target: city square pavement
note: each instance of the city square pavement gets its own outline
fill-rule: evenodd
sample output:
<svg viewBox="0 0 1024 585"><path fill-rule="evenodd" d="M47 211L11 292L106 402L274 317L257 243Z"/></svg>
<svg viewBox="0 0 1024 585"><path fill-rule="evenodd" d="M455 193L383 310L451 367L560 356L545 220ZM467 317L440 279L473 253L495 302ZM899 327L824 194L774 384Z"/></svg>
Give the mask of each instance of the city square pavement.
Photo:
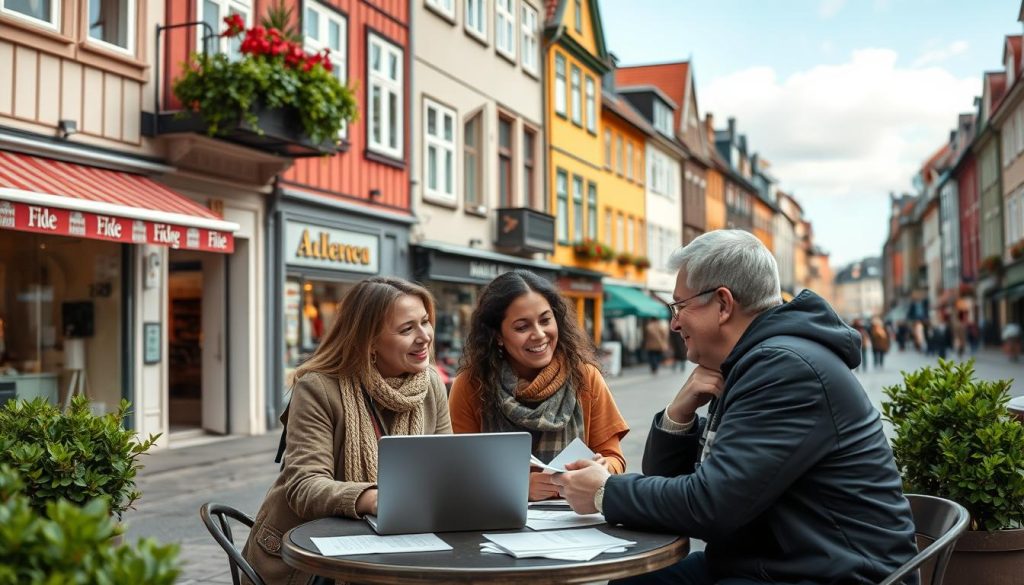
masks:
<svg viewBox="0 0 1024 585"><path fill-rule="evenodd" d="M254 516L269 485L277 475L278 467L273 461L281 432L274 431L263 436L220 439L202 444L165 449L143 458L145 466L137 482L143 496L124 517L128 543L140 537L151 537L163 542L180 542L183 571L179 584L207 583L231 584L226 557L201 524L198 511L203 502L225 503ZM688 376L693 366L689 364L683 373L666 366L655 376L645 367L626 368L622 376L607 379L617 403L631 430L622 444L629 471L638 473L648 429L654 412L668 403ZM934 360L916 352L899 352L895 349L888 354L884 369L869 368L857 374L876 408L883 399L882 387L901 382L900 370L914 369ZM978 375L984 378L1023 378L1011 388L1014 396L1024 394L1024 363L1012 364L996 350L985 350L976 355ZM247 535L244 528L235 534L239 548Z"/></svg>

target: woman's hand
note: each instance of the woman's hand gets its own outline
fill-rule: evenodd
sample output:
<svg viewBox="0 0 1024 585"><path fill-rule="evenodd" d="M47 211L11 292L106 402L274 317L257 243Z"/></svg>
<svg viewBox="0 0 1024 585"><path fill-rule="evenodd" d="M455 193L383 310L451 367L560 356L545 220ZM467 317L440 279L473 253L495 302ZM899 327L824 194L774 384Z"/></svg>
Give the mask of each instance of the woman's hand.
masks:
<svg viewBox="0 0 1024 585"><path fill-rule="evenodd" d="M558 496L558 487L551 482L552 475L539 472L531 472L529 486L529 500L534 501L543 500Z"/></svg>
<svg viewBox="0 0 1024 585"><path fill-rule="evenodd" d="M602 466L611 473L610 465L610 461L601 454L594 454L593 460Z"/></svg>
<svg viewBox="0 0 1024 585"><path fill-rule="evenodd" d="M375 488L371 488L364 491L359 497L356 502L356 512L360 517L368 515L376 516L378 509L378 490Z"/></svg>

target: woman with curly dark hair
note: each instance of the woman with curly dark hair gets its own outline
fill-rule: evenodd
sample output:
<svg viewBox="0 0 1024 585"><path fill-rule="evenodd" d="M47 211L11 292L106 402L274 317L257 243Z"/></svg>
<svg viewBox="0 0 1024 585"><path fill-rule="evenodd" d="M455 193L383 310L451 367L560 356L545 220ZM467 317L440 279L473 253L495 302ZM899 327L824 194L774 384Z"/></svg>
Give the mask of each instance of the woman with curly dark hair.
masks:
<svg viewBox="0 0 1024 585"><path fill-rule="evenodd" d="M611 473L622 473L626 468L619 441L629 431L599 370L593 345L581 329L565 301L550 282L528 271L516 270L499 275L482 291L472 316L458 375L451 389L449 400L453 432L460 433L528 431L533 437L533 454L543 461L549 461L576 438L582 439ZM530 472L530 500L539 500L557 496L558 488L549 481L552 476L537 472Z"/></svg>

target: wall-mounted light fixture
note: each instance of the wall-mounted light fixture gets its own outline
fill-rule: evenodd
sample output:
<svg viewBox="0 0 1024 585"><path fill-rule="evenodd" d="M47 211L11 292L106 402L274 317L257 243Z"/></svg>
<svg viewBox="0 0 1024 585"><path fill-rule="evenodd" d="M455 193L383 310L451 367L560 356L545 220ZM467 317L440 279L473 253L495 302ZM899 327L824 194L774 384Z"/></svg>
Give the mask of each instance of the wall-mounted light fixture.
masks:
<svg viewBox="0 0 1024 585"><path fill-rule="evenodd" d="M378 198L382 196L382 194L381 190L377 188L372 188L374 189L370 189L369 193L370 199L374 199Z"/></svg>
<svg viewBox="0 0 1024 585"><path fill-rule="evenodd" d="M475 238L473 238L469 240L469 247L473 248L474 247L482 244L483 243L481 239Z"/></svg>
<svg viewBox="0 0 1024 585"><path fill-rule="evenodd" d="M58 123L58 129L59 139L66 140L72 135L78 133L77 122L71 119L61 119Z"/></svg>

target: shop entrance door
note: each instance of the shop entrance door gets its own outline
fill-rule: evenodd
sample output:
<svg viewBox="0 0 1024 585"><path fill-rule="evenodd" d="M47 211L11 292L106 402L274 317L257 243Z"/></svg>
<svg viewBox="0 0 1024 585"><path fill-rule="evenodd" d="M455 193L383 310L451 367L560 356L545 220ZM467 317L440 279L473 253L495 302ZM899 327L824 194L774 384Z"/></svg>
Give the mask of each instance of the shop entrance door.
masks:
<svg viewBox="0 0 1024 585"><path fill-rule="evenodd" d="M169 427L172 434L195 432L226 433L226 381L225 322L224 258L219 255L172 250L169 259L168 309L170 326L168 335Z"/></svg>

